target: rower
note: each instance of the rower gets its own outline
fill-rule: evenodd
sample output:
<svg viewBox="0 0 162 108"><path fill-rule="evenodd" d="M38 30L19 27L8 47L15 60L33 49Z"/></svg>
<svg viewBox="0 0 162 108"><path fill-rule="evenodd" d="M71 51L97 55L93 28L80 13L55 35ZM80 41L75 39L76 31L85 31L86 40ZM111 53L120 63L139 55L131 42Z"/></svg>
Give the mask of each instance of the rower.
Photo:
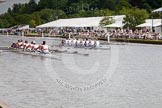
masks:
<svg viewBox="0 0 162 108"><path fill-rule="evenodd" d="M91 40L89 40L88 45L90 48L91 46Z"/></svg>
<svg viewBox="0 0 162 108"><path fill-rule="evenodd" d="M46 41L43 41L41 51L43 51L41 52L45 54L49 53L49 47L46 43Z"/></svg>
<svg viewBox="0 0 162 108"><path fill-rule="evenodd" d="M68 41L69 42L67 38L66 37L65 44L66 45L68 45Z"/></svg>
<svg viewBox="0 0 162 108"><path fill-rule="evenodd" d="M72 45L72 41L69 37L68 42L68 46L71 46Z"/></svg>
<svg viewBox="0 0 162 108"><path fill-rule="evenodd" d="M33 41L33 44L32 51L40 51L39 46L40 45L36 44L36 41Z"/></svg>
<svg viewBox="0 0 162 108"><path fill-rule="evenodd" d="M78 37L75 42L74 48L75 47L77 47L79 43L77 42L79 42L78 39Z"/></svg>
<svg viewBox="0 0 162 108"><path fill-rule="evenodd" d="M85 39L83 39L82 44L82 46L85 46Z"/></svg>
<svg viewBox="0 0 162 108"><path fill-rule="evenodd" d="M88 47L89 40L86 38L85 45L85 47Z"/></svg>
<svg viewBox="0 0 162 108"><path fill-rule="evenodd" d="M74 47L76 45L76 41L77 41L74 37L73 41L72 45L73 44Z"/></svg>
<svg viewBox="0 0 162 108"><path fill-rule="evenodd" d="M80 40L78 38L76 43L78 47L80 44Z"/></svg>
<svg viewBox="0 0 162 108"><path fill-rule="evenodd" d="M17 42L17 48L19 48L23 49L23 40L21 40Z"/></svg>
<svg viewBox="0 0 162 108"><path fill-rule="evenodd" d="M25 48L30 51L31 51L34 45L32 40L31 43Z"/></svg>
<svg viewBox="0 0 162 108"><path fill-rule="evenodd" d="M99 48L100 46L100 44L98 40L96 42L96 47Z"/></svg>
<svg viewBox="0 0 162 108"><path fill-rule="evenodd" d="M23 49L26 50L29 45L28 41L26 40L24 44L23 45Z"/></svg>
<svg viewBox="0 0 162 108"><path fill-rule="evenodd" d="M79 46L82 47L83 45L83 40L80 40Z"/></svg>
<svg viewBox="0 0 162 108"><path fill-rule="evenodd" d="M94 40L90 40L89 43L89 47L94 47Z"/></svg>

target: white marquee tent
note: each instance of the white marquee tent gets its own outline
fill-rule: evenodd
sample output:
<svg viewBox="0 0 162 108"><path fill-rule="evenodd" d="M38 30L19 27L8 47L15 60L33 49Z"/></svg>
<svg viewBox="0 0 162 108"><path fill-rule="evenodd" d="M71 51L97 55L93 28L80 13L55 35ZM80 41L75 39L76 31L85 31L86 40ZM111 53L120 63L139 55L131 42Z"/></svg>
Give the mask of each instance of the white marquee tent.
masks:
<svg viewBox="0 0 162 108"><path fill-rule="evenodd" d="M22 30L29 29L29 25L25 25L19 28L18 29L18 30Z"/></svg>
<svg viewBox="0 0 162 108"><path fill-rule="evenodd" d="M161 19L147 19L146 18L145 23L143 23L135 27L156 27L161 25Z"/></svg>
<svg viewBox="0 0 162 108"><path fill-rule="evenodd" d="M148 19L144 21L146 22L135 27L139 27L144 28L145 27L146 28L150 28L150 30L153 26L155 30L155 32L160 33L161 32L160 28L161 29L160 25L161 27L161 19Z"/></svg>
<svg viewBox="0 0 162 108"><path fill-rule="evenodd" d="M162 12L162 7L160 8L159 8L155 10L151 11L154 12Z"/></svg>
<svg viewBox="0 0 162 108"><path fill-rule="evenodd" d="M61 19L54 21L44 24L37 26L37 28L45 28L60 27L99 27L100 25L100 21L105 17L89 17L85 18L79 18L65 19ZM124 15L119 15L117 16L110 16L113 17L115 19L115 23L113 23L117 25L116 26L120 25L119 22L121 23L123 20L120 19L126 16Z"/></svg>
<svg viewBox="0 0 162 108"><path fill-rule="evenodd" d="M160 12L161 14L161 18L162 16L162 7L161 7L157 9L152 11L153 13L156 12ZM162 34L162 17L161 19L161 36Z"/></svg>
<svg viewBox="0 0 162 108"><path fill-rule="evenodd" d="M103 27L112 28L117 28L115 27L120 28L122 28L124 26L123 22L125 15L122 15L118 16L114 16L113 18L115 21L115 23L108 25L107 25Z"/></svg>

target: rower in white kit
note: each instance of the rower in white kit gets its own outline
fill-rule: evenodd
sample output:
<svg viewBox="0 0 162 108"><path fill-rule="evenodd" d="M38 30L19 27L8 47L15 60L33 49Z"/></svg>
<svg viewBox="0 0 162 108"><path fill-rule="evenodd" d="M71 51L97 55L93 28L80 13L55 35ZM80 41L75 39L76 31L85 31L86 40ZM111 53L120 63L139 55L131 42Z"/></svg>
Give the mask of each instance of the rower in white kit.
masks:
<svg viewBox="0 0 162 108"><path fill-rule="evenodd" d="M48 54L49 52L49 47L46 43L46 41L43 41L42 45L41 46L41 52L45 54Z"/></svg>
<svg viewBox="0 0 162 108"><path fill-rule="evenodd" d="M32 51L40 51L39 46L40 45L36 44L36 41L33 41L33 44Z"/></svg>

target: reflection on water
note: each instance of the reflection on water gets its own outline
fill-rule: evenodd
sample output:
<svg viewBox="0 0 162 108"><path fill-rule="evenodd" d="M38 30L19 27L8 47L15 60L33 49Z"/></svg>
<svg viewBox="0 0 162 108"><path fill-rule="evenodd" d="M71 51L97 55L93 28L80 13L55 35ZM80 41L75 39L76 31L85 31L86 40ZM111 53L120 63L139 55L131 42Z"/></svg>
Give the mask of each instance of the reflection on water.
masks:
<svg viewBox="0 0 162 108"><path fill-rule="evenodd" d="M129 44L124 45L112 45L112 50L97 50L75 49L69 49L72 50L76 50L82 53L89 53L89 56L74 55L66 54L62 54L56 53L56 57L57 56L61 57L61 61L56 60L47 58L43 58L9 52L0 53L0 99L3 100L13 108L35 108L39 107L48 108L161 108L162 104L162 71L162 47L157 45L151 45ZM17 41L18 37L0 37L0 46L6 46L10 44L14 41ZM46 40L51 45L60 43L60 39L25 38L30 41L34 39L40 44L42 40Z"/></svg>

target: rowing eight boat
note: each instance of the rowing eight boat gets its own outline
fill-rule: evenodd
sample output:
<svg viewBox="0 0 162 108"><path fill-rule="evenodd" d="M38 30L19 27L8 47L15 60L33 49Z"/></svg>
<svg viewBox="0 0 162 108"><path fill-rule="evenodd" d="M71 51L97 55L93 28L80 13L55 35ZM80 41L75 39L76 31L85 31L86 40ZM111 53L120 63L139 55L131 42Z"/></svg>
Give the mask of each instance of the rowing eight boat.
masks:
<svg viewBox="0 0 162 108"><path fill-rule="evenodd" d="M16 49L10 48L7 50L0 50L1 54L3 52L12 52L20 54L28 55L40 57L53 59L57 60L61 60L60 57L57 56L51 53L47 54L42 53L40 52L36 52L24 51L21 49Z"/></svg>
<svg viewBox="0 0 162 108"><path fill-rule="evenodd" d="M0 53L5 52L16 52L16 53L28 55L37 56L48 58L60 60L60 58L59 58L54 54L57 53L61 53L70 54L74 54L86 56L89 56L89 54L83 53L79 53L78 51L74 51L62 50L55 49L53 50L49 50L51 51L47 54L46 54L39 52L28 51L24 51L21 49L17 49L6 47L1 47Z"/></svg>
<svg viewBox="0 0 162 108"><path fill-rule="evenodd" d="M111 46L105 46L107 45L103 46L105 45L101 45L98 47L89 47L91 46L87 47L83 46L79 46L65 45L63 46L59 45L55 45L59 47L72 48L81 48L88 49L101 50L110 50L111 48Z"/></svg>

